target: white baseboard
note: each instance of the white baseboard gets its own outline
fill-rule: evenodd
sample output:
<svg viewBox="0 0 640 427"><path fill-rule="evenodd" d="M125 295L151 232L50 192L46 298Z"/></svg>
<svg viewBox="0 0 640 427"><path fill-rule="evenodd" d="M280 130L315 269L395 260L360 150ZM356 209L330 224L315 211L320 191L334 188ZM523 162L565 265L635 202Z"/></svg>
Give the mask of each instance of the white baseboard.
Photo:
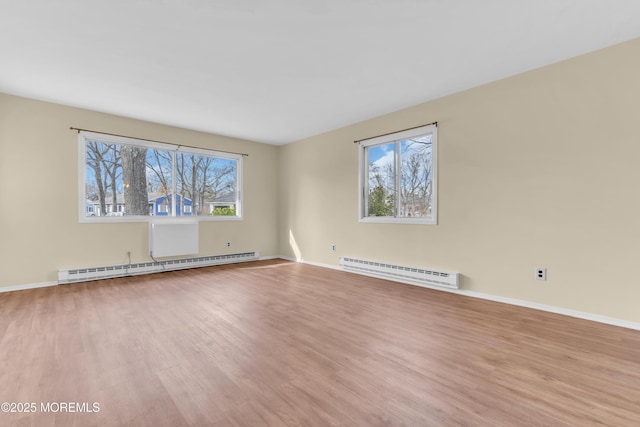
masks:
<svg viewBox="0 0 640 427"><path fill-rule="evenodd" d="M58 285L58 282L55 281L51 282L45 282L29 284L10 286L0 287L0 293L5 292L9 292L23 290L39 288L45 287L56 286Z"/></svg>
<svg viewBox="0 0 640 427"><path fill-rule="evenodd" d="M427 287L431 289L463 295L518 306L559 314L610 325L622 327L635 330L640 330L640 323L637 323L615 318L553 306L521 300L489 294L461 289L456 290L423 285L417 285L413 283L408 283L417 286ZM294 262L298 262L324 268L347 272L342 267L333 265L297 259L285 256L267 256L258 258L260 260L283 259ZM58 286L58 282L54 281L20 285L0 287L0 293L54 286ZM355 274L360 274L360 273L348 271Z"/></svg>
<svg viewBox="0 0 640 427"><path fill-rule="evenodd" d="M425 287L436 290L458 294L476 298L514 305L572 317L635 330L640 330L640 323L636 323L620 319L584 312L553 306L489 294L473 291L461 289L449 289L406 282L401 282L417 286ZM348 271L339 266L294 259L289 257L281 256L277 258L280 258L291 261L357 274L367 275L353 271ZM391 279L382 279L386 281Z"/></svg>
<svg viewBox="0 0 640 427"><path fill-rule="evenodd" d="M636 323L620 319L584 312L553 306L532 302L476 292L472 291L466 291L462 290L457 293L469 296L509 304L549 312L592 321L636 330L640 330L640 323Z"/></svg>
<svg viewBox="0 0 640 427"><path fill-rule="evenodd" d="M284 257L278 256L265 256L263 257L259 257L258 261L269 260L277 259L281 259Z"/></svg>
<svg viewBox="0 0 640 427"><path fill-rule="evenodd" d="M28 284L7 286L0 287L0 293L32 289L45 287L56 286L60 284L56 281L46 282ZM259 260L263 260L280 259L284 257L279 256L266 256L264 257L260 257Z"/></svg>
<svg viewBox="0 0 640 427"><path fill-rule="evenodd" d="M309 261L302 259L298 259L290 257L282 256L280 256L276 258L278 258L294 262L297 262L305 264L312 265L320 267L332 269L340 271L346 271L339 266L337 266L328 264L320 263Z"/></svg>

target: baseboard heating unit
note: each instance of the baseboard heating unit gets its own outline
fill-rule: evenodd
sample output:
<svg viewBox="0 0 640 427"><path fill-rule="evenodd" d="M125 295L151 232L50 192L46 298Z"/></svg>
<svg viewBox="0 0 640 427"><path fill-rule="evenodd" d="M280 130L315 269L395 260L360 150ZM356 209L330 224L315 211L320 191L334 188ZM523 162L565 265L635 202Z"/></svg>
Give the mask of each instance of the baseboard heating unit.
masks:
<svg viewBox="0 0 640 427"><path fill-rule="evenodd" d="M99 267L84 268L58 271L58 284L65 284L88 281L160 272L218 265L254 261L259 259L259 254L257 250L248 252L187 258L161 260L157 262L149 262L115 265Z"/></svg>
<svg viewBox="0 0 640 427"><path fill-rule="evenodd" d="M459 289L459 273L438 271L417 267L411 267L374 261L345 257L340 257L340 264L345 270L375 277L406 283L422 286L427 286L442 287L452 289Z"/></svg>

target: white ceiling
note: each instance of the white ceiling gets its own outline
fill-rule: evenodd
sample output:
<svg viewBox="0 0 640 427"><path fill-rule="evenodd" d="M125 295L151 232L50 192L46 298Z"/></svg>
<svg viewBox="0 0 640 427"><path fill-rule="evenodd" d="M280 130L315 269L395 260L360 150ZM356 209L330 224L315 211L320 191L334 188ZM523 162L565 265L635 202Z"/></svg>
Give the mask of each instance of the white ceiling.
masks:
<svg viewBox="0 0 640 427"><path fill-rule="evenodd" d="M187 128L275 144L287 143L631 39L640 36L640 0L185 0L0 0L0 92L29 97Z"/></svg>

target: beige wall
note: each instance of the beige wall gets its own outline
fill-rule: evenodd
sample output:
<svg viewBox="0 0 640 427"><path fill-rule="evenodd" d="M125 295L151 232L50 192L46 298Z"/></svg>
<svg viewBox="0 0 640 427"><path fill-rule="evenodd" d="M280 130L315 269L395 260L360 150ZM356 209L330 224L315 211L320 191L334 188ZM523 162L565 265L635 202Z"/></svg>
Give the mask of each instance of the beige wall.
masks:
<svg viewBox="0 0 640 427"><path fill-rule="evenodd" d="M148 223L102 224L79 224L78 219L78 192L77 133L69 130L70 126L214 149L249 153L244 162L244 221L200 222L200 248L203 255L259 249L261 256L277 256L277 206L276 193L278 149L273 146L197 132L11 96L0 94L0 287L57 281L57 269L123 263L127 261L127 252L131 250L133 262L148 261ZM230 251L226 246L227 240L233 243Z"/></svg>
<svg viewBox="0 0 640 427"><path fill-rule="evenodd" d="M635 274L640 248L640 226L636 218L640 212L640 146L637 127L640 97L640 39L284 146L278 147L170 127L0 94L0 287L56 281L56 269L127 262L126 253L131 250L134 262L147 260L147 223L105 224L79 224L77 217L77 136L70 126L223 150L248 152L245 162L245 220L240 222L201 222L201 251L204 255L230 252L223 243L233 241L232 251L258 249L263 256L281 255L337 266L340 254L461 272L465 289L631 321L640 323L640 286ZM357 148L353 140L435 121L439 122L439 225L362 224L357 222L358 166ZM533 280L534 267L548 267L548 282ZM331 243L337 244L337 254L329 250Z"/></svg>
<svg viewBox="0 0 640 427"><path fill-rule="evenodd" d="M461 272L465 289L626 320L640 323L640 284L637 275L640 257L640 77L640 39L617 46L294 143L280 148L280 254L308 261L336 265L339 256L344 255ZM399 225L358 223L358 149L353 140L432 122L439 122L439 225ZM548 281L534 281L534 267L548 267ZM337 244L337 253L330 252L329 244Z"/></svg>

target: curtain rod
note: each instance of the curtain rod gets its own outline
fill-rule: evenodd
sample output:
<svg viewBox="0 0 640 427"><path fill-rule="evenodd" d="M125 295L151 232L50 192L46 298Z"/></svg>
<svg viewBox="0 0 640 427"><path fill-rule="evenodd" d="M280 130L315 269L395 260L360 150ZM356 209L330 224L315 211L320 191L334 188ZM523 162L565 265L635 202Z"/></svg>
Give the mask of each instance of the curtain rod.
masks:
<svg viewBox="0 0 640 427"><path fill-rule="evenodd" d="M79 132L83 131L97 133L112 136L127 138L135 139L148 142L153 142L157 143L168 144L180 147L199 149L204 149L201 147L196 147L187 145L170 143L163 141L142 138L110 133L74 127L70 127L69 130L75 130ZM239 155L247 157L250 155L243 153L233 152L220 150L211 150L222 153Z"/></svg>
<svg viewBox="0 0 640 427"><path fill-rule="evenodd" d="M358 140L354 140L354 143L360 143L360 142L372 139L379 137L390 135L401 132L416 129L422 127L433 125L437 126L437 121L434 121L434 122L417 126L412 127L392 132L387 133L365 138Z"/></svg>

